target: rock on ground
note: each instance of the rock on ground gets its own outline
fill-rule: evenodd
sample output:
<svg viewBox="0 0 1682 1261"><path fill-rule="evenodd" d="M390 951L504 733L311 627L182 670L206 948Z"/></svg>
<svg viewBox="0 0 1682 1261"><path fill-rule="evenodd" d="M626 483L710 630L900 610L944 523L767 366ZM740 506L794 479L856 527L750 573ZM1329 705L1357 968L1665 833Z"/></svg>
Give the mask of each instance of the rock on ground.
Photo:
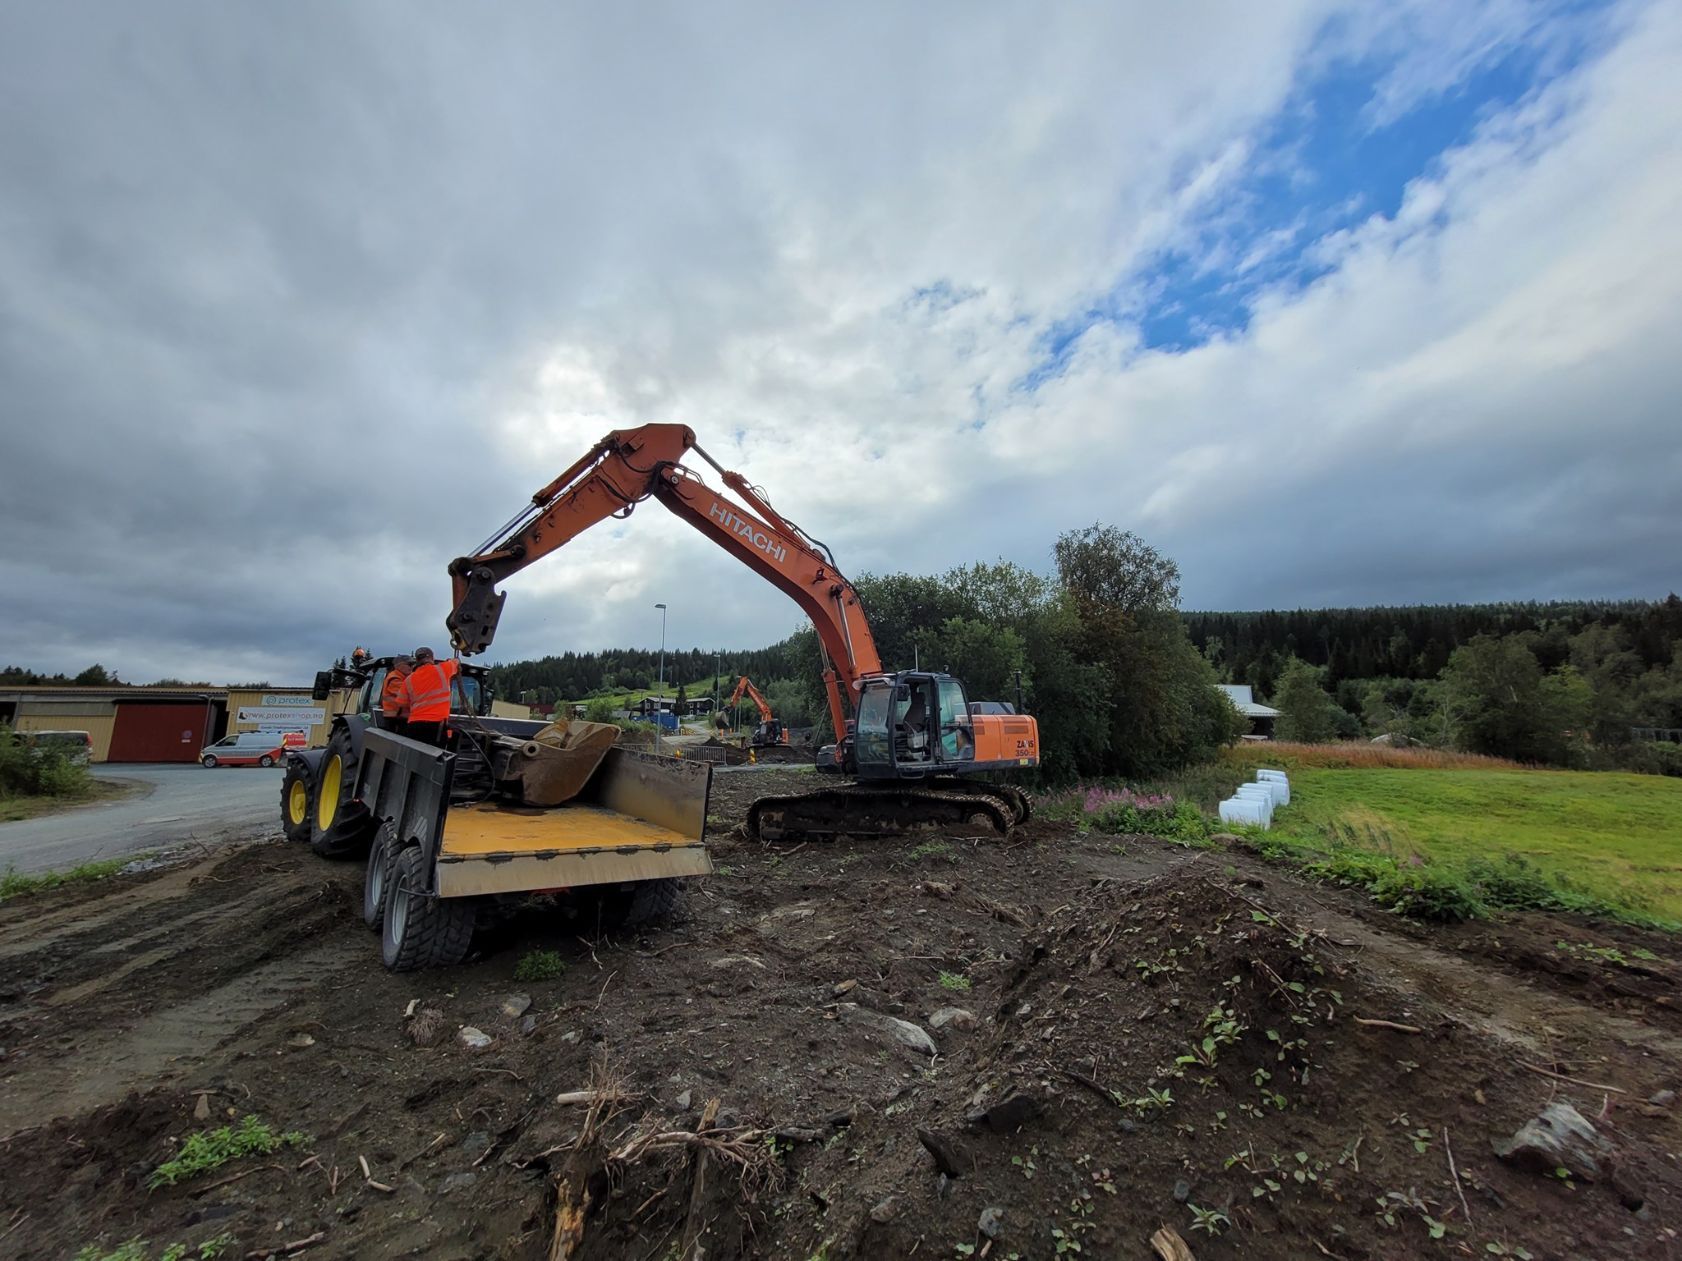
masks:
<svg viewBox="0 0 1682 1261"><path fill-rule="evenodd" d="M1494 1151L1502 1160L1541 1173L1550 1173L1561 1168L1586 1181L1593 1181L1602 1176L1602 1163L1612 1155L1612 1145L1570 1104L1556 1102L1546 1106L1537 1117L1526 1123L1511 1138L1494 1143Z"/></svg>

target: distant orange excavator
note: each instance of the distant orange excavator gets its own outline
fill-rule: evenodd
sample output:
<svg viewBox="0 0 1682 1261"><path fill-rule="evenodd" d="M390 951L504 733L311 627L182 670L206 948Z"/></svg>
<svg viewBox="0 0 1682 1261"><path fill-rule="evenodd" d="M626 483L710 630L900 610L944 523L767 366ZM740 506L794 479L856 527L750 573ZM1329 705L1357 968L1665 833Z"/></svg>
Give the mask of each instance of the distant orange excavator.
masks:
<svg viewBox="0 0 1682 1261"><path fill-rule="evenodd" d="M789 731L785 724L775 717L767 700L745 675L740 677L738 683L725 703L725 710L733 711L745 692L756 706L760 720L750 735L748 742L751 747L760 748L789 744Z"/></svg>
<svg viewBox="0 0 1682 1261"><path fill-rule="evenodd" d="M458 651L475 655L491 645L506 597L495 586L609 517L626 518L639 502L652 498L793 599L816 628L835 743L817 750L818 770L856 777L856 783L796 795L760 798L749 811L748 827L765 840L901 833L929 826L972 826L1004 833L1028 816L1028 796L1016 786L973 776L1036 767L1039 759L1037 722L1005 705L970 704L960 679L937 672L884 670L859 598L825 546L775 510L764 491L716 463L683 424L655 423L609 433L472 553L450 563L454 600L446 622ZM681 462L691 451L713 469L738 500L724 498Z"/></svg>

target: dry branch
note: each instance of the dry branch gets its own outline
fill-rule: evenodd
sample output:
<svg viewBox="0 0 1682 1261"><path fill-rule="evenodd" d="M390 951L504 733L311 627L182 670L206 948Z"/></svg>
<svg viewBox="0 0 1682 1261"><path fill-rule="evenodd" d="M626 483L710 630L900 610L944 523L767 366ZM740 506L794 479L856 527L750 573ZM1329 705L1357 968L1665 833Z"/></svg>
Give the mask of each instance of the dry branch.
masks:
<svg viewBox="0 0 1682 1261"><path fill-rule="evenodd" d="M326 1237L326 1231L318 1231L310 1236L281 1245L275 1248L254 1250L247 1253L247 1261L266 1261L270 1258L290 1255L323 1241Z"/></svg>
<svg viewBox="0 0 1682 1261"><path fill-rule="evenodd" d="M591 1104L604 1103L627 1102L637 1098L635 1094L615 1088L593 1088L564 1092L556 1096L554 1102L559 1105Z"/></svg>
<svg viewBox="0 0 1682 1261"><path fill-rule="evenodd" d="M1627 1090L1614 1086L1591 1082L1557 1073L1530 1063L1519 1061L1520 1067L1551 1079L1592 1089L1627 1095Z"/></svg>
<svg viewBox="0 0 1682 1261"><path fill-rule="evenodd" d="M1472 1227L1472 1217L1455 1164L1450 1143L1448 1126L1444 1125L1443 1134L1448 1167L1451 1175L1451 1179L1462 1206L1468 1229Z"/></svg>
<svg viewBox="0 0 1682 1261"><path fill-rule="evenodd" d="M1356 1024L1366 1027L1387 1029L1407 1034L1419 1035L1424 1033L1423 1028L1383 1019L1357 1017L1351 1017Z"/></svg>
<svg viewBox="0 0 1682 1261"><path fill-rule="evenodd" d="M1171 1226L1163 1225L1150 1238L1151 1245L1161 1261L1195 1261L1194 1255L1182 1237Z"/></svg>

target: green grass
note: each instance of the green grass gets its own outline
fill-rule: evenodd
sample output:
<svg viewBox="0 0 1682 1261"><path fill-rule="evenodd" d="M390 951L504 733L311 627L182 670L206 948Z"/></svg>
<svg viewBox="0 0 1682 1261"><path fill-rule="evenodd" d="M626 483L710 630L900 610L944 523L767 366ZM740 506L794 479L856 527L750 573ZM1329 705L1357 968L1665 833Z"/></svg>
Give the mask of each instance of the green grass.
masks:
<svg viewBox="0 0 1682 1261"><path fill-rule="evenodd" d="M250 1155L267 1155L287 1146L301 1146L309 1140L300 1132L277 1133L265 1122L254 1114L247 1114L236 1127L227 1125L190 1135L175 1158L158 1166L148 1178L148 1189L173 1186L239 1158Z"/></svg>
<svg viewBox="0 0 1682 1261"><path fill-rule="evenodd" d="M0 794L0 822L19 821L92 805L100 805L133 796L145 791L145 785L135 782L118 782L87 777L82 785L57 794Z"/></svg>
<svg viewBox="0 0 1682 1261"><path fill-rule="evenodd" d="M156 1261L213 1261L231 1255L236 1242L231 1234L225 1233L193 1247L176 1242L157 1255ZM109 1249L99 1245L85 1245L76 1255L75 1261L150 1261L148 1240L132 1238Z"/></svg>
<svg viewBox="0 0 1682 1261"><path fill-rule="evenodd" d="M15 872L9 869L0 876L0 901L41 893L72 883L93 881L108 878L130 864L149 857L149 853L138 853L118 858L89 862L65 871L27 874Z"/></svg>
<svg viewBox="0 0 1682 1261"><path fill-rule="evenodd" d="M523 982L537 982L557 979L566 971L566 964L560 953L552 950L533 950L524 955L518 962L514 971L514 979Z"/></svg>
<svg viewBox="0 0 1682 1261"><path fill-rule="evenodd" d="M1276 811L1272 831L1255 837L1258 848L1290 853L1321 876L1369 885L1392 869L1390 880L1432 885L1450 877L1465 878L1475 898L1495 906L1544 904L1613 914L1620 918L1672 927L1682 922L1682 780L1634 774L1510 769L1338 769L1298 766L1291 773L1292 804Z"/></svg>

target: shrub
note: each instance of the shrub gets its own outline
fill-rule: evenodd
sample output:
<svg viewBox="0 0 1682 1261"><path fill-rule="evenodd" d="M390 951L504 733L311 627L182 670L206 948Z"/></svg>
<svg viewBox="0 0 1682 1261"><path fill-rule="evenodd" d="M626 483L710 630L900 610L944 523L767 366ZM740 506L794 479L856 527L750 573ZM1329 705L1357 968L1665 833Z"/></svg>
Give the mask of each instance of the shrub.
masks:
<svg viewBox="0 0 1682 1261"><path fill-rule="evenodd" d="M590 699L586 704L584 720L592 723L613 724L617 721L616 715L620 707L616 699L610 696L601 696Z"/></svg>
<svg viewBox="0 0 1682 1261"><path fill-rule="evenodd" d="M1483 917L1487 912L1486 906L1464 876L1450 869L1429 864L1413 865L1392 864L1389 870L1381 871L1370 887L1371 895L1380 905L1404 915L1428 921L1457 922Z"/></svg>
<svg viewBox="0 0 1682 1261"><path fill-rule="evenodd" d="M49 747L31 747L22 736L8 727L0 727L0 797L27 796L75 797L84 794L91 787L91 779L86 767L71 762L60 749Z"/></svg>
<svg viewBox="0 0 1682 1261"><path fill-rule="evenodd" d="M550 950L532 950L522 957L517 964L514 971L514 979L523 982L545 981L556 979L565 972L565 962L559 952Z"/></svg>
<svg viewBox="0 0 1682 1261"><path fill-rule="evenodd" d="M1200 844L1207 840L1210 830L1206 817L1190 801L1178 801L1170 794L1141 792L1128 788L1116 789L1095 786L1059 795L1049 802L1043 813L1053 818L1073 819L1107 833L1152 835L1186 844Z"/></svg>
<svg viewBox="0 0 1682 1261"><path fill-rule="evenodd" d="M1607 760L1612 767L1640 773L1682 777L1682 744L1653 741L1638 741L1607 752Z"/></svg>

